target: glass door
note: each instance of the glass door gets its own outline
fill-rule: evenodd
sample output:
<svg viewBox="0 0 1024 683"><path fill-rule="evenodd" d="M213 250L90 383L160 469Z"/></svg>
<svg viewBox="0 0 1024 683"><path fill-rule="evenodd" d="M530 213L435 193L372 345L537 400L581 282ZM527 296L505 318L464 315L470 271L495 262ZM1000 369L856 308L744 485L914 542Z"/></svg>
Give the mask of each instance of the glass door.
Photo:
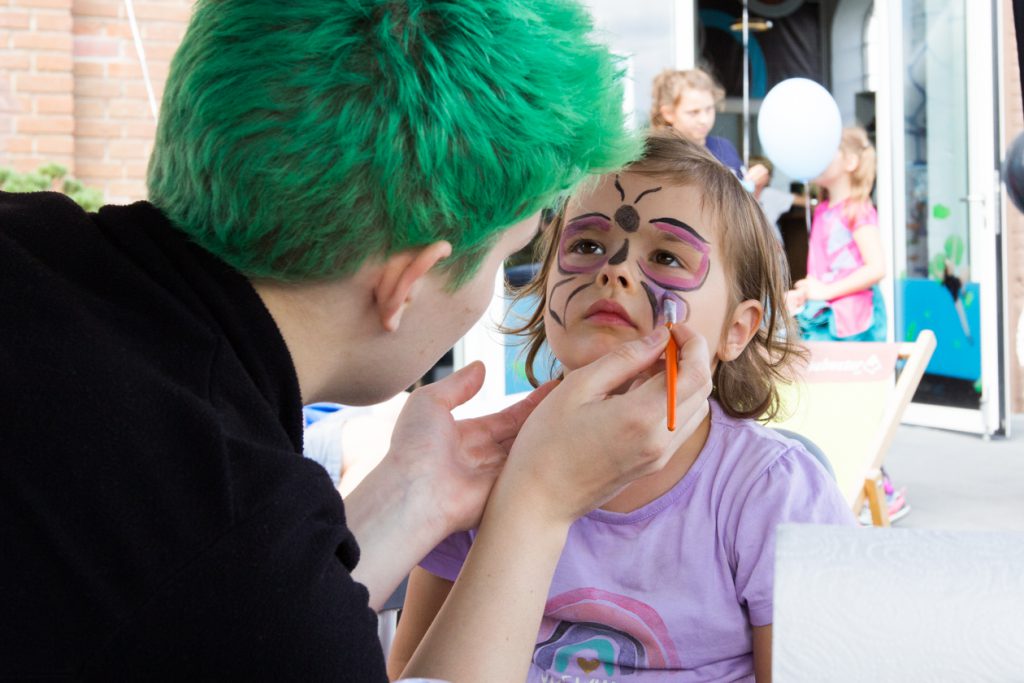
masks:
<svg viewBox="0 0 1024 683"><path fill-rule="evenodd" d="M912 341L923 328L933 330L939 344L906 416L908 422L987 435L1005 433L1005 409L999 318L1001 288L998 257L998 189L994 30L991 4L964 0L906 0L888 5L890 60L901 68L891 71L889 127L892 220L893 230L893 328L896 341Z"/></svg>

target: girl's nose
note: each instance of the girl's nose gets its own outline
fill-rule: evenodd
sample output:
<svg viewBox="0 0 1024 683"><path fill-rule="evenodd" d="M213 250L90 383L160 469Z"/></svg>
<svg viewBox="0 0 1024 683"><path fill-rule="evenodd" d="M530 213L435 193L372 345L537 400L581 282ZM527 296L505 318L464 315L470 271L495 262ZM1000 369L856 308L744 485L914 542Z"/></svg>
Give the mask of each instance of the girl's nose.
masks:
<svg viewBox="0 0 1024 683"><path fill-rule="evenodd" d="M623 244L609 259L599 274L598 281L603 286L613 285L626 289L631 289L634 283L634 278L630 271L629 260L629 240L627 239Z"/></svg>
<svg viewBox="0 0 1024 683"><path fill-rule="evenodd" d="M611 273L606 270L600 275L600 283L606 286L614 282L620 287L624 289L630 289L632 281L625 272L620 271Z"/></svg>

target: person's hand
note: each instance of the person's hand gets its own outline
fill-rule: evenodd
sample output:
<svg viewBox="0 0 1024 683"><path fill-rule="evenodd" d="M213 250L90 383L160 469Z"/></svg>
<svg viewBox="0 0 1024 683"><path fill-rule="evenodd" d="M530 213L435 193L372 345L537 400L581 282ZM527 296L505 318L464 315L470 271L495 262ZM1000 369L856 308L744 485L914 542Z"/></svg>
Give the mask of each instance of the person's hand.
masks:
<svg viewBox="0 0 1024 683"><path fill-rule="evenodd" d="M827 285L813 276L809 276L797 283L807 300L827 300L831 298Z"/></svg>
<svg viewBox="0 0 1024 683"><path fill-rule="evenodd" d="M785 299L787 308L790 313L794 314L806 304L807 299L805 291L802 287L795 286L795 288L786 292ZM795 284L799 285L803 282L802 280Z"/></svg>
<svg viewBox="0 0 1024 683"><path fill-rule="evenodd" d="M532 505L535 512L554 522L567 524L605 502L633 480L659 470L702 422L709 411L708 400L712 387L709 354L704 338L691 331L682 323L672 329L681 350L677 386L677 428L671 432L667 430L665 373L661 371L638 382L632 381L656 363L661 364L669 333L660 326L647 338L624 344L615 351L568 375L534 411L518 434L495 493L515 505ZM630 386L624 393L613 393L623 386Z"/></svg>
<svg viewBox="0 0 1024 683"><path fill-rule="evenodd" d="M763 164L756 164L747 169L744 179L749 181L753 184L755 196L769 183L770 175L768 170Z"/></svg>
<svg viewBox="0 0 1024 683"><path fill-rule="evenodd" d="M425 505L417 506L424 517L420 521L447 534L472 528L478 524L487 498L521 426L536 406L555 386L555 381L542 386L518 403L498 413L478 418L456 421L450 412L474 396L484 383L483 363L474 362L440 381L418 389L411 394L396 422L385 463L402 471L408 482L408 495L416 500L420 495Z"/></svg>

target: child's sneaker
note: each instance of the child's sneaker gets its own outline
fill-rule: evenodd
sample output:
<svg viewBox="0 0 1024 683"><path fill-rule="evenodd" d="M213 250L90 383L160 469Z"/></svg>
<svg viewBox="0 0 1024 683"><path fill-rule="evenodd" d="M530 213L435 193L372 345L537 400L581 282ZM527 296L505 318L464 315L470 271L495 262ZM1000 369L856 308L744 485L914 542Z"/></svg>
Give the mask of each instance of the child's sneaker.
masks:
<svg viewBox="0 0 1024 683"><path fill-rule="evenodd" d="M886 490L886 501L889 513L890 523L894 523L907 515L910 511L910 507L906 500L905 495L906 490L905 487L898 490L894 489L890 492ZM862 526L872 526L872 520L870 507L866 502L859 515L859 521ZM890 481L885 476L883 487L887 489L892 488Z"/></svg>

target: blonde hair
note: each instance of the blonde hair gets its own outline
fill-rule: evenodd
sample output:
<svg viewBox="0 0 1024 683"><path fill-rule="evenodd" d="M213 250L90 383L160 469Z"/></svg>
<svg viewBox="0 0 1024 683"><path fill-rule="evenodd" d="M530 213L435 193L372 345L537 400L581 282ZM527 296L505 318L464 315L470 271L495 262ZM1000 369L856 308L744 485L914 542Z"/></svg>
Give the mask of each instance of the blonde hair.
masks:
<svg viewBox="0 0 1024 683"><path fill-rule="evenodd" d="M848 211L854 213L863 207L865 203L871 203L870 195L874 185L876 173L876 152L864 128L857 126L843 128L839 150L845 154L856 156L858 160L857 167L850 173L850 195L847 201Z"/></svg>
<svg viewBox="0 0 1024 683"><path fill-rule="evenodd" d="M699 68L694 68L687 70L679 70L667 69L658 74L653 80L652 91L652 105L650 119L653 127L663 127L671 125L664 119L660 109L665 106L675 109L678 105L683 95L686 90L698 90L711 93L717 106L725 97L725 91L707 71Z"/></svg>
<svg viewBox="0 0 1024 683"><path fill-rule="evenodd" d="M785 293L789 288L789 275L781 249L757 202L732 173L703 148L689 141L671 128L652 132L647 139L642 157L622 170L675 186L689 186L701 189L701 209L710 209L718 243L724 255L725 271L730 280L730 297L733 306L750 299L761 302L764 310L764 318L753 339L736 359L719 363L715 371L712 395L729 415L742 418L775 417L780 407L778 384L789 382L787 370L793 361L805 357L798 343L799 333L785 305ZM544 229L538 244L541 268L534 280L516 291L516 300L531 298L537 302L531 317L519 327L506 327L505 332L522 335L528 339L525 363L527 377L534 386L539 385L533 367L545 342L544 313L547 307L547 280L554 266L565 218L565 203Z"/></svg>

